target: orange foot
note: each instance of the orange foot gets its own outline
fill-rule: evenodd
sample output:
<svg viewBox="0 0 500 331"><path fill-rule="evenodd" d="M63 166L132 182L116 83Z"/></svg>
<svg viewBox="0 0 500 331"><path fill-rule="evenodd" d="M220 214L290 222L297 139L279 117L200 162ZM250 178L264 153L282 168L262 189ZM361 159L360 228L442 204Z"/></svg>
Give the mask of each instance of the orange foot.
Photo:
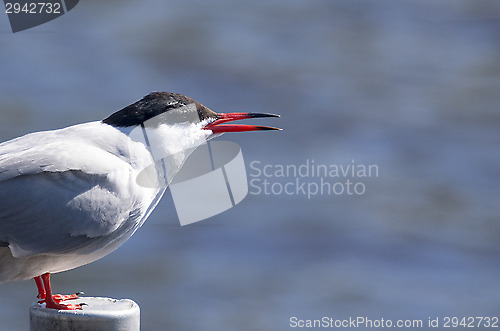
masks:
<svg viewBox="0 0 500 331"><path fill-rule="evenodd" d="M83 293L84 292L80 292L78 293L68 295L56 294L52 296L55 302L59 303L59 302L67 300L78 299L80 294L81 296ZM39 303L44 303L45 301L46 296L44 292L43 294L36 296L40 299Z"/></svg>
<svg viewBox="0 0 500 331"><path fill-rule="evenodd" d="M82 308L83 307L79 304L61 304L53 300L51 301L45 301L44 299L47 308L61 310L81 310Z"/></svg>
<svg viewBox="0 0 500 331"><path fill-rule="evenodd" d="M34 278L37 285L39 293L38 296L41 300L40 299L39 303L46 303L46 307L51 309L66 310L75 310L82 309L82 304L61 304L60 302L67 300L76 299L83 293L79 293L68 295L62 295L60 294L52 295L51 287L50 282L50 275L51 274L47 273L40 276Z"/></svg>
<svg viewBox="0 0 500 331"><path fill-rule="evenodd" d="M53 297L54 301L59 302L67 300L78 299L80 294L81 295L84 293L80 292L78 293L67 295L57 294L53 295Z"/></svg>
<svg viewBox="0 0 500 331"><path fill-rule="evenodd" d="M77 294L65 295L57 294L52 296L53 302L54 303L48 303L46 299L47 298L41 298L43 299L38 302L41 303L46 303L46 307L49 308L56 309L71 310L82 309L81 305L76 304L59 304L63 301L67 300L78 299L80 293L75 293Z"/></svg>

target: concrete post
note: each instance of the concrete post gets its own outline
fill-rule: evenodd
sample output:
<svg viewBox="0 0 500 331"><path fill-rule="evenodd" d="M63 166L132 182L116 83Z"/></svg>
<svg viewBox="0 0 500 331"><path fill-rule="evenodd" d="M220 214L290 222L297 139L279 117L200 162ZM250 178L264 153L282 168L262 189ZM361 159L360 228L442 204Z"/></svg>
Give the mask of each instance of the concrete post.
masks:
<svg viewBox="0 0 500 331"><path fill-rule="evenodd" d="M123 299L119 300L115 299L98 297L80 297L82 298L66 301L69 303L85 303L82 310L58 310L45 308L45 304L33 303L30 309L30 331L67 331L71 330L78 331L140 331L140 308L134 301L127 299Z"/></svg>

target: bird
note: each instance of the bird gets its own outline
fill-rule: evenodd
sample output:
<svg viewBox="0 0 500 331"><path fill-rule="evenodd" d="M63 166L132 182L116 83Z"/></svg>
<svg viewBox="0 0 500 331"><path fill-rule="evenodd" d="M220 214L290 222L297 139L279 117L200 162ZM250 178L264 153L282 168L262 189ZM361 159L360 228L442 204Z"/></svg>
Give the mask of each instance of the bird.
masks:
<svg viewBox="0 0 500 331"><path fill-rule="evenodd" d="M227 132L282 130L274 127L243 124L224 124L236 120L265 117L279 117L279 115L263 113L217 113L187 96L169 92L153 92L102 120L78 124L61 129L31 133L0 144L0 282L34 279L37 287L39 302L51 309L68 310L82 309L81 305L64 303L64 301L78 298L80 293L65 295L53 294L50 279L51 274L67 271L95 261L111 253L128 240L145 221L158 203L166 189L165 185L149 187L139 184L136 177L158 159L156 149L161 156L176 155L162 164L164 171L166 162L169 170L161 176L173 177L182 166L189 154L197 145L193 142L209 140ZM155 139L148 139L147 133L156 135ZM158 146L152 146L153 140Z"/></svg>

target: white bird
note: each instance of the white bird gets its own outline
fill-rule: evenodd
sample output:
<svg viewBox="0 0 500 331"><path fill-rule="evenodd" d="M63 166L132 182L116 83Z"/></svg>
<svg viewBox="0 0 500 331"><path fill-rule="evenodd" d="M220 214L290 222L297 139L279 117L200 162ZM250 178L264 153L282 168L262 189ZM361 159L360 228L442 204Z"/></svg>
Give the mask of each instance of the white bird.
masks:
<svg viewBox="0 0 500 331"><path fill-rule="evenodd" d="M123 244L144 222L161 198L167 186L146 187L138 183L137 178L141 172L157 160L152 153L152 148L156 148L163 155L178 155L170 160L167 176L172 177L180 168L194 146L193 141L208 139L225 132L234 132L278 129L264 126L220 124L234 120L259 117L278 117L278 115L255 113L234 113L218 114L190 98L179 94L164 92L154 92L101 121L80 124L57 130L32 133L0 144L0 282L34 278L38 289L38 297L48 308L61 309L81 309L80 305L62 304L61 301L77 298L79 294L71 295L53 295L50 283L50 274L69 270L95 261L107 255ZM160 137L159 146L152 146L149 137L133 132L145 133L145 128Z"/></svg>

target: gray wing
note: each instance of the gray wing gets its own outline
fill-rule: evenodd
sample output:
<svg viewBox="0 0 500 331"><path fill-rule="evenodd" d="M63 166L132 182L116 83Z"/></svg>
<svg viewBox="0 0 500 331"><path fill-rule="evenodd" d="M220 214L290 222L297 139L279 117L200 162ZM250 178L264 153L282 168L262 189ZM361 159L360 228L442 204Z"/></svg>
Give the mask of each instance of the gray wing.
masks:
<svg viewBox="0 0 500 331"><path fill-rule="evenodd" d="M36 174L19 176L0 183L0 242L7 243L15 257L27 256L48 253L86 253L94 251L103 247L126 229L119 229L129 220L137 218L138 211L132 208L134 202L127 199L121 200L110 186L105 176L99 175L91 175L72 170L63 172L44 172Z"/></svg>
<svg viewBox="0 0 500 331"><path fill-rule="evenodd" d="M132 173L131 166L118 157L82 140L60 140L54 132L49 131L28 135L0 144L0 246L8 246L15 257L27 256L48 253L84 253L99 249L122 234L131 223L139 216L137 196L129 187L120 187L121 183L129 184Z"/></svg>

